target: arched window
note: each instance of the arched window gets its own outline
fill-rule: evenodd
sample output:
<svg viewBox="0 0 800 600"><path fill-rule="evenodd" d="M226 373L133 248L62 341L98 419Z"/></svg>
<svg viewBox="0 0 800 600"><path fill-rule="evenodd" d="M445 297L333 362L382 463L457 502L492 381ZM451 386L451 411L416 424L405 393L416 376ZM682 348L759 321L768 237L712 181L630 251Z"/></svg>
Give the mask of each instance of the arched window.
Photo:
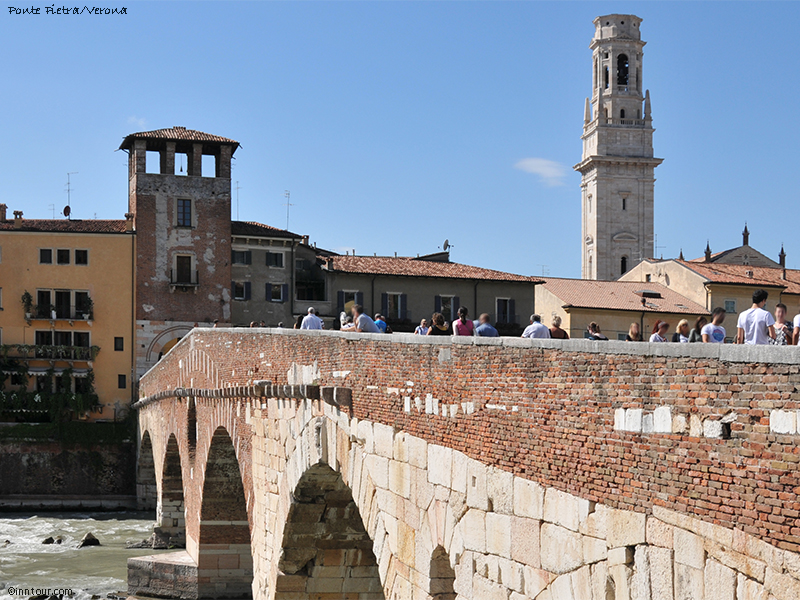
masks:
<svg viewBox="0 0 800 600"><path fill-rule="evenodd" d="M628 259L626 256L622 256L621 259L621 263L620 267L621 275L623 275L627 272L628 268Z"/></svg>
<svg viewBox="0 0 800 600"><path fill-rule="evenodd" d="M608 90L609 84L609 70L607 66L604 69L604 88Z"/></svg>
<svg viewBox="0 0 800 600"><path fill-rule="evenodd" d="M587 199L588 201L588 212L591 213L592 211L592 196L593 195L589 194Z"/></svg>
<svg viewBox="0 0 800 600"><path fill-rule="evenodd" d="M621 109L620 112L620 117L621 119L625 119L625 109Z"/></svg>
<svg viewBox="0 0 800 600"><path fill-rule="evenodd" d="M622 86L627 86L629 77L629 63L627 55L623 54L620 54L617 59L617 85Z"/></svg>

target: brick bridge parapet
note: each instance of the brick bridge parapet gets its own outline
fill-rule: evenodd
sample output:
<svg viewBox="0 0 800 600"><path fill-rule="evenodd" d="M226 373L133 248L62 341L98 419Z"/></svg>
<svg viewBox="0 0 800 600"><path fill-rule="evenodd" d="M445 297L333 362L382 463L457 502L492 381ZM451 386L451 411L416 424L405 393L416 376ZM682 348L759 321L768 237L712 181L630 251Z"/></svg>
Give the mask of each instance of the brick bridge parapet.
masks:
<svg viewBox="0 0 800 600"><path fill-rule="evenodd" d="M260 329L197 329L175 346L140 382L140 472L154 475L155 485L139 481L142 506L157 505L159 526L186 539L186 552L130 560L129 592L163 597L299 599L347 598L404 600L408 598L536 600L731 600L800 598L799 470L800 348L476 338L439 338Z"/></svg>

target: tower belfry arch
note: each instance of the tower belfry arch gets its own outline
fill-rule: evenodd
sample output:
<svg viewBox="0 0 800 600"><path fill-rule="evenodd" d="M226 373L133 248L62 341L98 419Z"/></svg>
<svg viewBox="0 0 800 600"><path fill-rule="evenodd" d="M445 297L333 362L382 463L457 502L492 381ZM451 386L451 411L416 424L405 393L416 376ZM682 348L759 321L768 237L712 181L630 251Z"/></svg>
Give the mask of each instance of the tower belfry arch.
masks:
<svg viewBox="0 0 800 600"><path fill-rule="evenodd" d="M642 67L644 42L639 31L642 20L634 15L613 14L594 19L595 35L590 45L593 55L592 95L585 104L582 161L574 167L582 176L582 279L614 280L645 258L653 257L654 223L654 170L663 160L653 156L653 130L649 91L643 91Z"/></svg>

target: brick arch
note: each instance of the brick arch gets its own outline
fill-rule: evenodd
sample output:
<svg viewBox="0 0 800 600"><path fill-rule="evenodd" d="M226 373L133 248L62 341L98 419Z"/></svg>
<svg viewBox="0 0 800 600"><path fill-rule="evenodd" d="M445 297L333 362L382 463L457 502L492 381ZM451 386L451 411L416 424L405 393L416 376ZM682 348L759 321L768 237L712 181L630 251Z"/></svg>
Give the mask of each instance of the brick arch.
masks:
<svg viewBox="0 0 800 600"><path fill-rule="evenodd" d="M248 597L251 593L253 573L250 532L247 503L240 466L233 440L227 429L220 425L214 430L208 449L204 472L197 539L198 598L237 598Z"/></svg>
<svg viewBox="0 0 800 600"><path fill-rule="evenodd" d="M351 490L344 482L340 473L323 463L318 463L305 470L293 492L292 501L284 530L274 600L310 600L318 597L317 593L336 594L345 597L367 597L376 600L384 598L376 557L372 550L373 543L366 530Z"/></svg>
<svg viewBox="0 0 800 600"><path fill-rule="evenodd" d="M179 445L176 437L173 432L169 437L165 450L161 478L160 500L157 513L157 521L162 531L170 535L170 546L185 546L185 510L183 472Z"/></svg>
<svg viewBox="0 0 800 600"><path fill-rule="evenodd" d="M139 441L138 455L137 460L137 484L136 488L137 498L137 509L144 511L156 510L158 497L156 471L156 465L154 457L154 452L152 440L149 431L144 431Z"/></svg>

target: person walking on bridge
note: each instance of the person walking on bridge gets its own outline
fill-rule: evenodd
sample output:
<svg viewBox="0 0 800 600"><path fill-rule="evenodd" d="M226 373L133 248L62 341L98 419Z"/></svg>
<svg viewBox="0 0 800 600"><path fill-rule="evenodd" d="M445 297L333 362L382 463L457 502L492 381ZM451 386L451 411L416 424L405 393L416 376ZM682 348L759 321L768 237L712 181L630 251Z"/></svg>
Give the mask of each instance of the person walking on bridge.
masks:
<svg viewBox="0 0 800 600"><path fill-rule="evenodd" d="M303 319L301 323L300 329L311 330L322 330L324 325L322 319L317 316L314 307L309 307L306 315Z"/></svg>
<svg viewBox="0 0 800 600"><path fill-rule="evenodd" d="M768 298L768 292L762 289L758 289L753 294L753 304L751 308L740 313L737 324L737 344L758 345L766 345L771 343L776 337L774 325L775 321L772 315L764 309Z"/></svg>

